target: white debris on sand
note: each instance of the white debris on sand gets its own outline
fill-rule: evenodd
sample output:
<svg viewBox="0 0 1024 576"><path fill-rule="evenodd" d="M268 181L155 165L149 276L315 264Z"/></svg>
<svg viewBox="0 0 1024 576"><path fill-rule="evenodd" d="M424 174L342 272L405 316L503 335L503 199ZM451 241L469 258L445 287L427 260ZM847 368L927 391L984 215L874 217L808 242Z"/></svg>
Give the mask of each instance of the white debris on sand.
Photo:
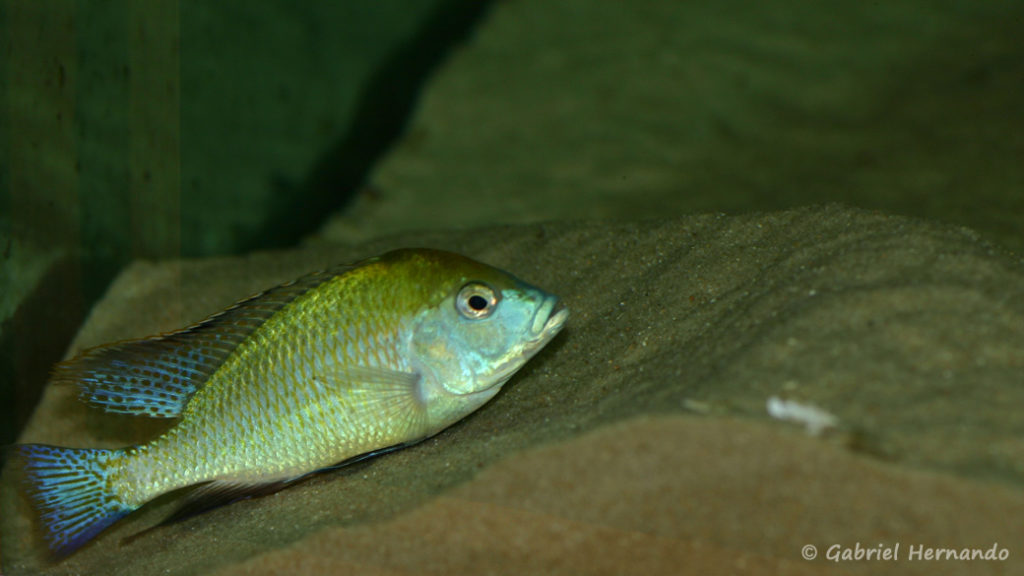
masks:
<svg viewBox="0 0 1024 576"><path fill-rule="evenodd" d="M785 400L773 396L768 398L766 408L768 413L772 418L804 424L809 434L816 436L828 429L836 427L839 422L838 418L832 414L822 409L812 405L799 403L795 401Z"/></svg>

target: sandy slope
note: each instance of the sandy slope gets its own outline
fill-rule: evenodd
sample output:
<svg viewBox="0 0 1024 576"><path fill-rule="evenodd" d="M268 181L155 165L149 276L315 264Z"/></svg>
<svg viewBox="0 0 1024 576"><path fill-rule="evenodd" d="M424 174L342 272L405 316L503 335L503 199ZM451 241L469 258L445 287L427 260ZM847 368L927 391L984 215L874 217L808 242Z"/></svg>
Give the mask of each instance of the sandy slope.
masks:
<svg viewBox="0 0 1024 576"><path fill-rule="evenodd" d="M574 313L568 328L488 405L461 423L421 445L339 472L325 474L269 497L232 505L125 540L158 522L175 505L172 497L147 506L62 563L47 566L50 573L268 573L354 566L384 572L577 573L586 566L600 572L644 571L670 573L681 564L716 572L745 566L755 573L812 573L826 567L855 572L1012 573L1021 571L1019 543L1024 532L1024 443L1017 409L1024 401L1020 378L1024 355L1024 271L1019 262L964 230L880 214L832 206L739 217L699 216L644 223L530 225L389 238L357 247L156 265L140 263L125 272L82 329L76 348L184 325L254 290L323 265L410 244L455 249L505 268L564 297ZM97 414L76 403L70 390L49 389L22 440L88 446L138 442L160 429L147 423ZM907 564L807 564L799 556L802 545L889 546L1007 546L1008 562ZM6 474L2 496L4 574L36 574L43 560L29 511ZM814 404L837 416L841 427L823 438L810 438L797 426L768 419L763 404L772 395Z"/></svg>

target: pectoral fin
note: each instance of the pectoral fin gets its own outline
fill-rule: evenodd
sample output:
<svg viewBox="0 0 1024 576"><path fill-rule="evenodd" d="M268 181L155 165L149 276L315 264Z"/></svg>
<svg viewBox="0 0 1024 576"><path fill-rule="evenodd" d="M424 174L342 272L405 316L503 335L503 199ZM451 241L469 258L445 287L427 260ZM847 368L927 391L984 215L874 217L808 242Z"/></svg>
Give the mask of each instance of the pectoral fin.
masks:
<svg viewBox="0 0 1024 576"><path fill-rule="evenodd" d="M410 430L415 430L426 416L424 400L421 390L421 376L416 373L400 371L378 367L330 365L314 377L318 382L367 417L387 422L389 426L405 425Z"/></svg>

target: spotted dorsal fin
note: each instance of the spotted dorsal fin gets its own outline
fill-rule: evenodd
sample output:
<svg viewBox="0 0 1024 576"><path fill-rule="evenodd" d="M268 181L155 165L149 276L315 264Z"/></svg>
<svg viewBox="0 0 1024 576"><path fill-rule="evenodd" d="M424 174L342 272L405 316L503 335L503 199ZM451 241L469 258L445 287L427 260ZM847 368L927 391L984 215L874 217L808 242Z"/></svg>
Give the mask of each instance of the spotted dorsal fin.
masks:
<svg viewBox="0 0 1024 576"><path fill-rule="evenodd" d="M349 270L349 265L311 274L252 296L196 324L181 330L139 340L126 341L89 349L75 357L56 366L52 378L55 383L72 383L79 387L81 400L110 412L161 418L178 417L192 396L224 362L234 349L270 317L297 297L328 279Z"/></svg>

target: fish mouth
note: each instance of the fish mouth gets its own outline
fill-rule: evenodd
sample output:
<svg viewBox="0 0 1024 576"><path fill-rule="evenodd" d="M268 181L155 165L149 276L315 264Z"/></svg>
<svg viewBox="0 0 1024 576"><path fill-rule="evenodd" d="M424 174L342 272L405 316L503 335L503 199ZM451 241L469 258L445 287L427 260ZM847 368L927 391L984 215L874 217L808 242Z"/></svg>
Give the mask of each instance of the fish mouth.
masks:
<svg viewBox="0 0 1024 576"><path fill-rule="evenodd" d="M569 311L556 296L550 296L545 297L535 313L529 329L530 338L527 339L517 353L507 359L503 366L496 371L497 375L495 386L500 387L506 382L537 353L560 332L568 318Z"/></svg>
<svg viewBox="0 0 1024 576"><path fill-rule="evenodd" d="M545 298L534 315L531 325L530 332L533 337L529 340L531 344L537 343L538 347L543 346L562 329L569 315L569 311L556 296L549 295Z"/></svg>

